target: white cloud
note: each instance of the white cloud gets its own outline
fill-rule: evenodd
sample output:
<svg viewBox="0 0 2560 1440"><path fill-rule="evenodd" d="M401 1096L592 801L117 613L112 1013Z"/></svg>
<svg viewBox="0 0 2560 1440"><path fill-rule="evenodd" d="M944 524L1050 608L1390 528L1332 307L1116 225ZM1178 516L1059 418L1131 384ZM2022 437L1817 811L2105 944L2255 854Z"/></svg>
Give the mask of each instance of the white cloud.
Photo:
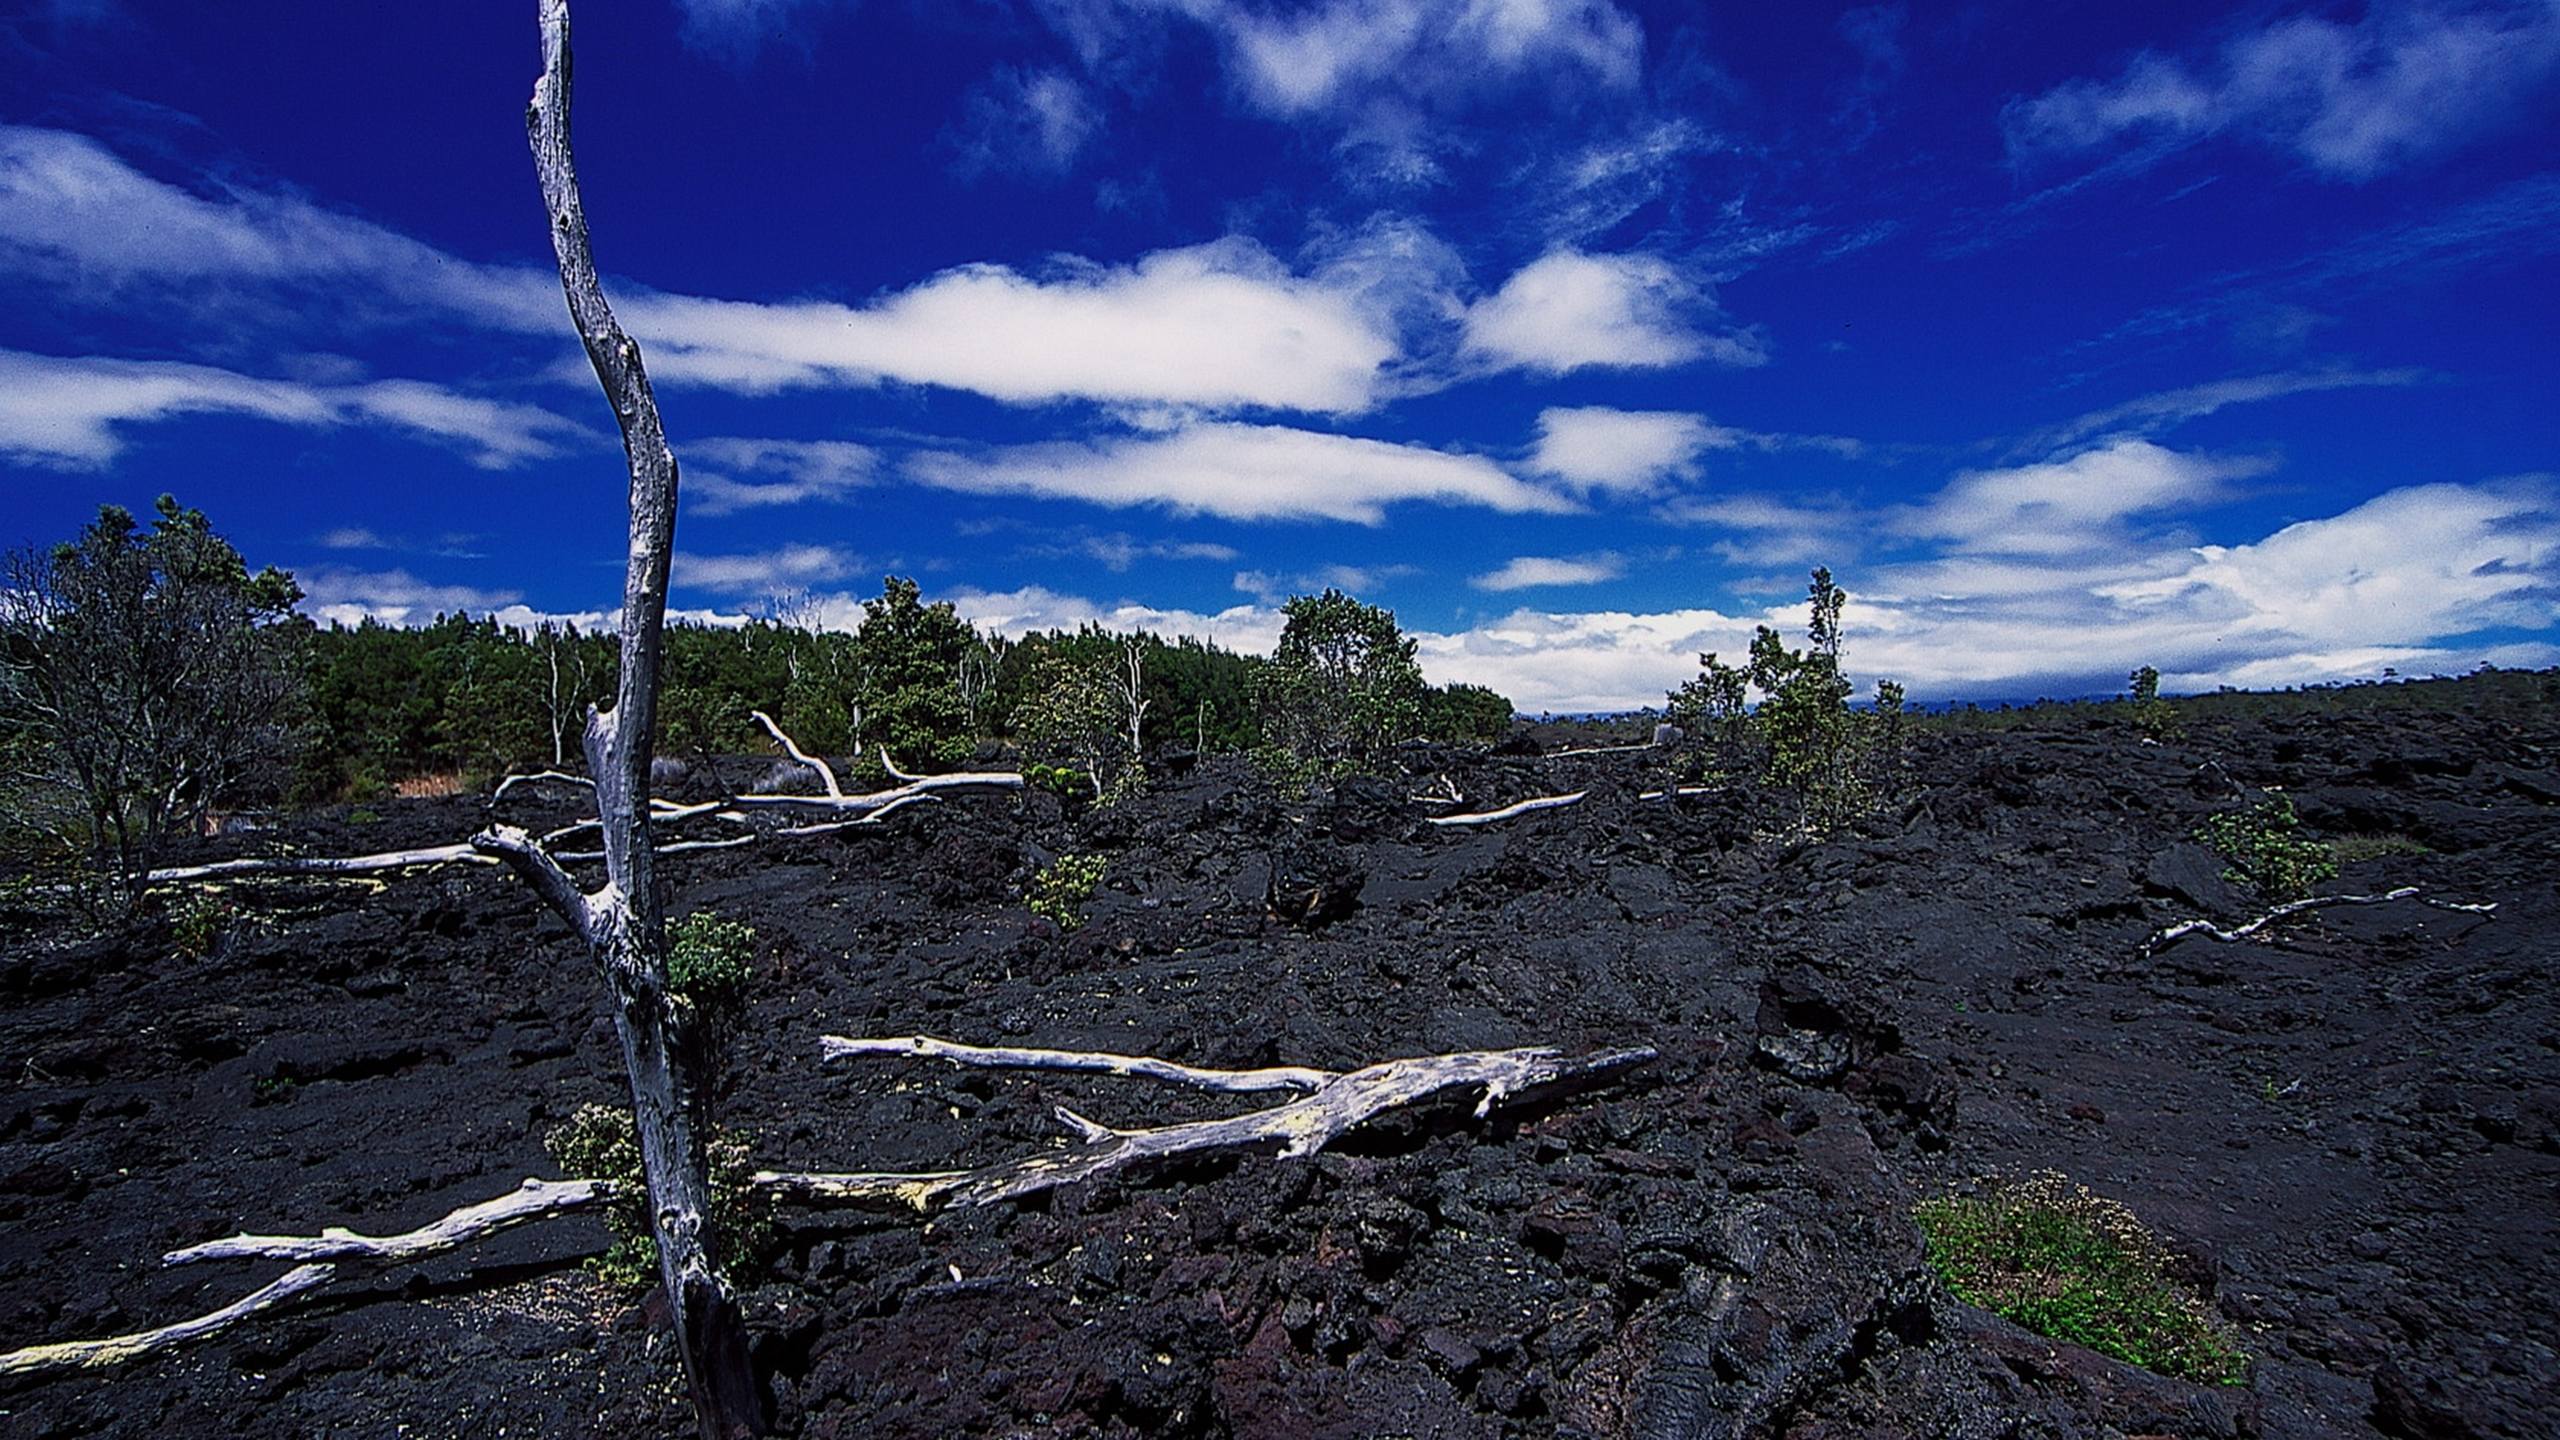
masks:
<svg viewBox="0 0 2560 1440"><path fill-rule="evenodd" d="M2058 558L2088 551L2114 541L2121 521L2178 506L2194 506L2220 497L2226 482L2270 469L2264 460L2219 458L2170 451L2148 441L2122 440L2061 460L1959 475L1931 500L1900 518L1898 528L1909 535L1952 540L1966 552Z"/></svg>
<svg viewBox="0 0 2560 1440"><path fill-rule="evenodd" d="M1074 398L1111 402L1358 412L1377 403L1383 368L1399 353L1395 335L1345 295L1290 272L1257 243L1235 239L1152 254L1127 267L1071 265L1043 280L995 264L961 267L862 307L820 302L766 304L651 294L626 302L627 327L650 349L653 373L668 381L758 392L798 385L861 385L887 380L952 387L1020 405Z"/></svg>
<svg viewBox="0 0 2560 1440"><path fill-rule="evenodd" d="M1266 605L1276 605L1293 596L1316 594L1331 588L1356 596L1370 596L1394 580L1421 572L1412 565L1360 566L1333 564L1285 575L1261 570L1239 571L1233 578L1233 588L1254 597Z"/></svg>
<svg viewBox="0 0 2560 1440"><path fill-rule="evenodd" d="M1267 654L1275 648L1286 617L1268 605L1240 605L1213 613L1156 607L1129 600L1102 602L1065 595L1035 585L1004 592L963 589L935 597L952 603L957 613L982 629L1017 637L1030 632L1074 629L1089 622L1120 631L1142 630L1168 637L1187 635L1215 641L1220 647L1243 653Z"/></svg>
<svg viewBox="0 0 2560 1440"><path fill-rule="evenodd" d="M2426 373L2415 369L2369 370L2307 370L2238 377L2156 393L2082 415L2037 437L2033 443L2039 449L2055 449L2099 435L2156 433L2233 405L2260 402L2297 394L2350 388L2407 386L2424 382Z"/></svg>
<svg viewBox="0 0 2560 1440"><path fill-rule="evenodd" d="M205 195L144 175L88 136L38 128L0 125L0 251L25 270L57 277L74 297L98 301L144 286L154 301L191 307L220 305L237 285L325 287L333 317L365 317L387 306L420 307L456 314L496 329L542 334L563 332L564 312L555 274L534 268L475 265L367 221L330 212L299 198L226 184Z"/></svg>
<svg viewBox="0 0 2560 1440"><path fill-rule="evenodd" d="M300 610L321 622L353 626L367 619L394 626L425 624L437 615L458 613L491 614L520 601L522 592L509 589L492 589L424 581L404 570L362 571L333 566L296 570L296 578L306 594Z"/></svg>
<svg viewBox="0 0 2560 1440"><path fill-rule="evenodd" d="M53 357L0 349L0 452L35 463L78 470L111 463L124 447L123 427L189 414L235 413L305 427L377 422L460 449L473 464L495 470L559 453L562 446L594 438L583 427L534 406L487 400L416 381L380 381L357 385L317 386L257 378L211 367L164 361L132 361L98 357Z"/></svg>
<svg viewBox="0 0 2560 1440"><path fill-rule="evenodd" d="M1642 494L1656 492L1666 480L1695 476L1698 455L1710 448L1724 448L1735 443L1731 433L1709 424L1704 416L1675 412L1635 412L1603 407L1556 408L1544 409L1539 418L1539 437L1529 467L1585 489Z"/></svg>
<svg viewBox="0 0 2560 1440"><path fill-rule="evenodd" d="M1530 588L1596 584L1619 578L1624 572L1624 562L1613 553L1572 559L1544 557L1515 557L1494 571L1471 577L1469 583L1478 589L1501 592Z"/></svg>
<svg viewBox="0 0 2560 1440"><path fill-rule="evenodd" d="M2012 157L2091 150L2132 134L2159 146L2179 146L2214 134L2235 133L2289 150L2325 177L2360 182L2495 129L2527 120L2530 100L2560 69L2560 8L2544 0L2482 4L2374 5L2352 23L2299 14L2231 38L2211 61L2199 65L2147 52L2135 57L2115 81L2075 79L2037 97L2012 101L2001 117Z"/></svg>
<svg viewBox="0 0 2560 1440"><path fill-rule="evenodd" d="M1733 366L1765 363L1765 346L1748 333L1706 334L1694 322L1709 306L1701 289L1669 262L1646 254L1592 255L1568 249L1554 251L1516 272L1496 293L1476 303L1465 316L1464 352L1502 364L1558 374L1585 367L1658 368L1705 357Z"/></svg>
<svg viewBox="0 0 2560 1440"><path fill-rule="evenodd" d="M984 454L925 452L908 457L906 471L924 483L958 491L1075 499L1116 508L1148 505L1239 520L1340 520L1372 525L1383 523L1386 505L1406 500L1476 505L1507 513L1567 513L1573 503L1519 480L1488 460L1421 447L1282 427L1209 421L1164 434L1015 447Z"/></svg>
<svg viewBox="0 0 2560 1440"><path fill-rule="evenodd" d="M684 506L689 514L706 517L815 501L836 501L872 479L879 463L876 451L853 442L717 437L682 445ZM737 472L772 477L745 481L734 477Z"/></svg>
<svg viewBox="0 0 2560 1440"><path fill-rule="evenodd" d="M1446 93L1529 72L1559 81L1574 75L1610 88L1632 85L1640 68L1644 36L1638 21L1604 0L1338 0L1287 17L1256 12L1239 5L1184 5L1222 33L1244 89L1260 109L1283 116L1330 109L1387 89Z"/></svg>
<svg viewBox="0 0 2560 1440"><path fill-rule="evenodd" d="M957 169L964 178L998 172L1054 177L1068 173L1103 127L1100 113L1077 80L1056 70L1026 71L1009 68L999 70L971 90L955 138L959 150Z"/></svg>
<svg viewBox="0 0 2560 1440"><path fill-rule="evenodd" d="M671 580L675 586L739 595L791 593L842 580L866 568L862 558L838 547L793 543L763 552L719 555L679 551L672 557Z"/></svg>

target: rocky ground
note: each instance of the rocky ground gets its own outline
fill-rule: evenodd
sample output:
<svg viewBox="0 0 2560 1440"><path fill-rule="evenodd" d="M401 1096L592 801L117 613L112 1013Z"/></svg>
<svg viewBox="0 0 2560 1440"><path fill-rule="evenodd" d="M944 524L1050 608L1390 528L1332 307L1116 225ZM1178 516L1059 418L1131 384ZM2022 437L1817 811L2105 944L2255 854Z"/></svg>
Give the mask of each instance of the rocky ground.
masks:
<svg viewBox="0 0 2560 1440"><path fill-rule="evenodd" d="M1787 844L1768 799L1735 790L1664 803L1652 756L1407 753L1409 775L1288 802L1232 762L1208 762L1128 807L1079 815L1039 792L909 808L877 829L668 861L676 903L750 921L767 944L725 1109L775 1167L937 1169L1057 1146L1054 1103L1127 1125L1238 1108L1136 1081L998 1076L905 1062L820 1066L820 1034L896 1034L1344 1068L1397 1055L1492 1046L1657 1047L1662 1059L1606 1088L1476 1122L1463 1104L1384 1122L1311 1162L1245 1158L1068 1189L1036 1204L920 1220L795 1214L749 1301L783 1432L811 1436L2550 1436L2560 1285L2559 711L2548 683L2342 714L2202 719L2156 746L2104 712L2058 712L2003 731L1923 735L1903 794L1850 835ZM237 891L243 918L209 957L177 955L166 928L95 941L20 915L0 957L0 1347L149 1327L227 1303L283 1268L158 1269L160 1252L232 1231L401 1230L548 1172L542 1132L619 1085L597 979L560 924L503 872ZM576 1219L374 1277L317 1306L118 1373L0 1388L9 1435L686 1435L653 1317L580 1271L603 1231ZM2245 1387L2198 1388L2034 1337L1951 1299L1926 1268L1911 1206L1982 1174L2050 1169L2126 1203L2169 1239L2256 1356ZM2403 903L2322 911L2260 943L2144 945L2167 922L2257 911L2186 838L2200 818L2279 785L2320 835L2401 838L2323 888L2497 903L2494 918ZM486 813L468 798L297 821L287 838L314 854L460 839ZM1085 927L1064 935L1020 903L1031 870L1061 851L1107 855L1110 875ZM1475 830L1432 828L1409 795L1446 774L1475 807L1590 786L1585 803ZM1348 915L1307 927L1268 914L1272 874L1362 881Z"/></svg>

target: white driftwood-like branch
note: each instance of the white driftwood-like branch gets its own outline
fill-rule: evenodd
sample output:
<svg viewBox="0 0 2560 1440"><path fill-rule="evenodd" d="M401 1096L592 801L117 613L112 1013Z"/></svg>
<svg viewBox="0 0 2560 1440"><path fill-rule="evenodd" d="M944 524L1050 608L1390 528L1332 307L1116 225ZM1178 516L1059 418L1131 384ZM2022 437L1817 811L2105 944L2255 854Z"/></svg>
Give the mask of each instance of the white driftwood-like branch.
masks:
<svg viewBox="0 0 2560 1440"><path fill-rule="evenodd" d="M165 1265L176 1266L212 1260L251 1258L304 1262L353 1260L382 1264L403 1263L448 1251L529 1222L596 1209L612 1198L612 1187L604 1181L527 1178L517 1190L499 1198L460 1208L425 1226L395 1235L373 1237L334 1226L308 1237L241 1234L171 1251L162 1258Z"/></svg>
<svg viewBox="0 0 2560 1440"><path fill-rule="evenodd" d="M1679 798L1712 793L1715 787L1704 785L1681 785L1665 790L1641 792L1637 798L1645 801Z"/></svg>
<svg viewBox="0 0 2560 1440"><path fill-rule="evenodd" d="M284 1306L329 1283L335 1268L324 1263L301 1266L243 1299L207 1314L152 1330L110 1337L42 1344L0 1354L0 1378L21 1377L57 1371L106 1369L216 1334L261 1313Z"/></svg>
<svg viewBox="0 0 2560 1440"><path fill-rule="evenodd" d="M493 806L511 790L520 785L560 784L594 790L594 782L589 778L557 770L547 770L528 774L510 774L503 778L491 794L488 802Z"/></svg>
<svg viewBox="0 0 2560 1440"><path fill-rule="evenodd" d="M492 857L478 852L468 843L345 857L249 857L199 865L154 869L147 878L152 885L223 878L237 875L332 876L363 875L398 869L456 863L479 864L495 863Z"/></svg>
<svg viewBox="0 0 2560 1440"><path fill-rule="evenodd" d="M1541 811L1567 807L1581 802L1590 792L1583 791L1534 798L1486 812L1426 817L1426 823L1438 826L1460 827L1490 824Z"/></svg>
<svg viewBox="0 0 2560 1440"><path fill-rule="evenodd" d="M1409 794L1408 800L1418 804L1441 805L1464 804L1465 798L1451 777L1444 773L1438 777L1439 783L1437 789Z"/></svg>
<svg viewBox="0 0 2560 1440"><path fill-rule="evenodd" d="M2145 956L2196 934L2223 943L2236 943L2246 939L2287 918L2310 911L2337 906L2382 904L2414 899L2431 908L2480 915L2493 915L2497 908L2496 902L2478 903L2445 901L2423 897L2417 887L2409 886L2374 895L2343 895L2314 897L2282 904L2241 925L2226 928L2204 919L2185 920L2159 930L2143 945Z"/></svg>
<svg viewBox="0 0 2560 1440"><path fill-rule="evenodd" d="M1655 750L1656 745L1649 741L1632 744L1586 747L1545 752L1534 758L1543 759L1564 758L1602 754L1625 753Z"/></svg>
<svg viewBox="0 0 2560 1440"><path fill-rule="evenodd" d="M767 714L759 709L749 713L784 750L789 758L815 771L822 782L827 796L840 799L843 793L833 770L824 760L804 752L798 743Z"/></svg>
<svg viewBox="0 0 2560 1440"><path fill-rule="evenodd" d="M1140 1129L1118 1130L1065 1110L1059 1118L1079 1139L1066 1150L970 1170L922 1173L847 1173L759 1172L751 1183L784 1199L812 1205L929 1210L972 1207L1027 1197L1061 1186L1178 1157L1267 1149L1284 1158L1305 1157L1379 1114L1425 1101L1452 1090L1481 1089L1477 1117L1525 1090L1597 1083L1656 1057L1651 1049L1630 1049L1572 1058L1542 1047L1398 1059L1332 1076L1312 1091L1282 1104L1235 1117Z"/></svg>
<svg viewBox="0 0 2560 1440"><path fill-rule="evenodd" d="M926 1036L910 1036L854 1039L833 1035L821 1037L823 1059L906 1058L936 1059L969 1068L1091 1073L1152 1079L1222 1093L1256 1093L1280 1090L1311 1092L1341 1077L1337 1072L1294 1066L1235 1069L1202 1068L1145 1056L1028 1048L979 1047Z"/></svg>

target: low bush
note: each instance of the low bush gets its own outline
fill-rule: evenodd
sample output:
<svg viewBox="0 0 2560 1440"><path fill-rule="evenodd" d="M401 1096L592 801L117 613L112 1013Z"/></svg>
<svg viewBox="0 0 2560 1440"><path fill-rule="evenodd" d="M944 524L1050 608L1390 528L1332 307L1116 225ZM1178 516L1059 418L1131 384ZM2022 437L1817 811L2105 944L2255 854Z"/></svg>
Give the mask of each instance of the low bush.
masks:
<svg viewBox="0 0 2560 1440"><path fill-rule="evenodd" d="M1107 861L1100 855L1061 854L1035 874L1028 889L1027 903L1032 912L1056 925L1063 932L1072 932L1084 923L1083 907L1089 902L1107 871Z"/></svg>
<svg viewBox="0 0 2560 1440"><path fill-rule="evenodd" d="M2021 1181L1986 1181L1979 1195L1926 1201L1913 1216L1927 1239L1930 1263L1957 1297L2035 1331L2165 1375L2207 1384L2244 1384L2248 1358L2202 1297L2173 1278L2167 1249L2128 1209L2048 1171Z"/></svg>
<svg viewBox="0 0 2560 1440"><path fill-rule="evenodd" d="M568 1176L610 1183L614 1194L604 1216L613 1241L605 1253L588 1261L589 1271L609 1285L629 1293L644 1290L659 1281L657 1254L647 1215L642 1158L631 1114L622 1107L589 1103L545 1136L545 1148ZM748 1184L755 1168L744 1140L721 1129L708 1142L712 1254L734 1283L743 1283L770 1248L774 1234L771 1203Z"/></svg>
<svg viewBox="0 0 2560 1440"><path fill-rule="evenodd" d="M2247 809L2210 816L2196 829L2196 837L2226 861L2225 879L2249 887L2267 900L2280 902L2306 897L2316 885L2337 876L2338 854L2331 846L2300 835L2300 822L2288 797L2273 793Z"/></svg>

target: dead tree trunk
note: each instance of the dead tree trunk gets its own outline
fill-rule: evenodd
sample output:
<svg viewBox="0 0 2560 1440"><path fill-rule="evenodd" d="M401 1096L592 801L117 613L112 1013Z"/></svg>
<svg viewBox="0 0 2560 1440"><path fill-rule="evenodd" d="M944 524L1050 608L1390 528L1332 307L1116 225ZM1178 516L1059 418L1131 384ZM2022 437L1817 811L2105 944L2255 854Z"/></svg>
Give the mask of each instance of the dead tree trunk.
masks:
<svg viewBox="0 0 2560 1440"><path fill-rule="evenodd" d="M695 1412L706 1440L764 1433L763 1395L751 1367L739 1308L711 1253L707 1091L700 1057L671 1003L650 828L649 785L666 593L679 480L637 344L621 330L606 301L594 267L572 154L570 117L572 72L568 0L540 0L542 71L526 116L568 308L621 429L629 470L629 545L620 639L621 664L612 712L588 714L583 744L596 789L607 881L594 895L583 893L548 852L520 831L496 827L474 842L505 860L582 935L609 985L628 1075L660 1270Z"/></svg>

